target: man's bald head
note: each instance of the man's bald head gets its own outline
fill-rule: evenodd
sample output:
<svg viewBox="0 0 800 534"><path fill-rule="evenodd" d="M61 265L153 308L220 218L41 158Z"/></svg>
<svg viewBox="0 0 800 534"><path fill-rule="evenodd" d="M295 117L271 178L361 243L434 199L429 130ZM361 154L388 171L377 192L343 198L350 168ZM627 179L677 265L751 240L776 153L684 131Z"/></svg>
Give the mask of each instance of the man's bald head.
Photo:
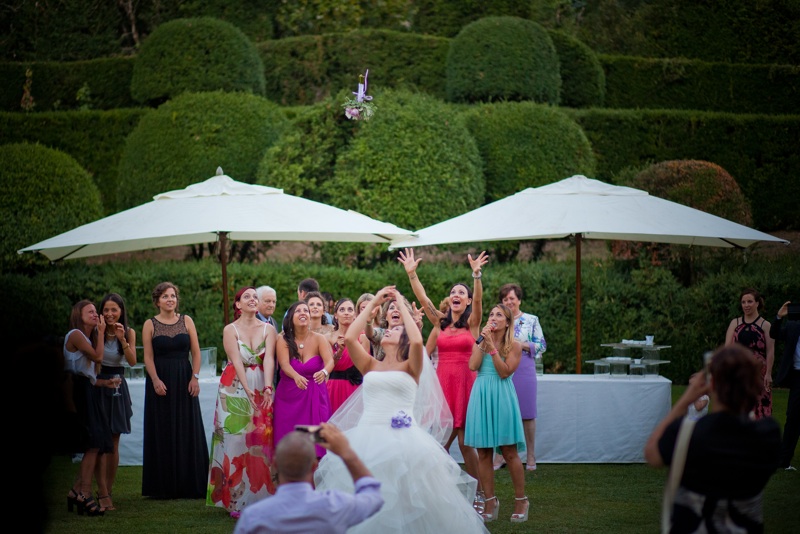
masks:
<svg viewBox="0 0 800 534"><path fill-rule="evenodd" d="M295 482L308 480L312 473L317 460L316 451L309 434L304 432L292 431L284 436L278 444L275 453L275 463L278 474L283 482Z"/></svg>

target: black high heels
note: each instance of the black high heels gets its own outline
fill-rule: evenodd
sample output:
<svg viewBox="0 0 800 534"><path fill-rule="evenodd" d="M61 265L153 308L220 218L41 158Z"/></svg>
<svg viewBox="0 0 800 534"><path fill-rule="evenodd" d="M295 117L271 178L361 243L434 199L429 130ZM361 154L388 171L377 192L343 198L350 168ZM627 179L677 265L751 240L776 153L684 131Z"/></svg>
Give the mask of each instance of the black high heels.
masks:
<svg viewBox="0 0 800 534"><path fill-rule="evenodd" d="M82 493L80 493L77 498L77 511L78 515L84 515L84 513L88 516L103 516L105 512L105 509L101 508L92 496L86 496Z"/></svg>
<svg viewBox="0 0 800 534"><path fill-rule="evenodd" d="M78 493L75 492L74 488L71 488L67 497L67 506L68 512L72 512L75 507L78 506L79 501L78 500Z"/></svg>

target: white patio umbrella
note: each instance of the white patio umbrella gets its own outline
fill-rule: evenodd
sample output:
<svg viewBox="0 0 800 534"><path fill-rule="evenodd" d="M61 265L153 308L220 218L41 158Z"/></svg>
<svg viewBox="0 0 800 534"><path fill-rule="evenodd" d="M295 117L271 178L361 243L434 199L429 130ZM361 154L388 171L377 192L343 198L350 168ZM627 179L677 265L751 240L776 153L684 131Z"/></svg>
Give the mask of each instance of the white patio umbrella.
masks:
<svg viewBox="0 0 800 534"><path fill-rule="evenodd" d="M39 252L54 261L174 246L215 242L219 239L223 288L227 287L227 259L225 254L226 240L249 241L296 241L384 243L413 236L412 232L353 211L343 210L332 206L284 193L281 189L238 182L223 174L222 169L218 167L217 176L185 188L156 195L153 201L82 226L22 249L18 253ZM225 322L228 323L228 295L224 288L223 298Z"/></svg>
<svg viewBox="0 0 800 534"><path fill-rule="evenodd" d="M577 373L581 367L581 239L623 240L734 248L745 248L757 242L764 241L789 243L787 241L696 209L650 195L645 191L627 187L611 185L579 174L558 182L535 188L529 188L461 215L417 231L417 237L394 241L389 248L414 247L452 243L561 238L574 235L576 239L576 267Z"/></svg>

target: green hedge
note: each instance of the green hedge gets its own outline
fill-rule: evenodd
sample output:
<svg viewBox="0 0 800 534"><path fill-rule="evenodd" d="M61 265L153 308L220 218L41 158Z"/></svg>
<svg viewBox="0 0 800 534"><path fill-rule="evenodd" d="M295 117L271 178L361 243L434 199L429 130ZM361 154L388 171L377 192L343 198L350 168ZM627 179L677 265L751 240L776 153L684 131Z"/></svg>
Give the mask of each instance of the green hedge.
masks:
<svg viewBox="0 0 800 534"><path fill-rule="evenodd" d="M299 37L263 42L258 44L266 74L266 94L268 98L283 105L310 104L343 90L353 91L357 89L358 75L369 69L369 85L375 88L414 88L440 98L445 97L445 62L450 43L449 39L383 30L363 30L346 33Z"/></svg>
<svg viewBox="0 0 800 534"><path fill-rule="evenodd" d="M604 71L596 54L586 45L577 39L563 32L557 31L548 31L558 54L560 75L562 80L559 102L561 106L572 107L602 107L605 99L606 83Z"/></svg>
<svg viewBox="0 0 800 534"><path fill-rule="evenodd" d="M667 269L655 267L633 268L629 262L582 262L582 373L592 373L590 359L612 355L599 344L628 339L643 339L645 334L654 334L658 342L673 347L662 354L672 363L661 368L662 375L683 384L700 366L702 352L722 345L729 320L741 313L738 296L742 287L755 286L766 296L766 315L769 319L788 297L800 294L800 273L795 259L773 260L748 259L738 251L715 251L701 280L688 288L681 287ZM98 300L108 291L119 292L126 300L130 321L141 337L141 324L155 313L150 297L153 286L166 279L178 284L181 294L180 309L195 319L201 346L218 346L219 367L224 359L221 334L223 326L221 274L218 263L208 260L197 262L133 262L87 265L80 261L53 265L31 276L0 274L0 292L13 305L0 308L0 318L8 332L14 332L11 345L22 340L29 342L49 335L56 339L67 332L70 306L82 297ZM575 313L575 266L573 261L528 263L490 264L484 269L485 313L496 300L499 287L506 282L518 282L526 293L521 309L539 316L549 346L544 358L546 372L574 372L576 368ZM279 318L295 299L297 282L310 275L336 297L349 296L354 299L364 292L374 292L388 283L396 283L402 294L412 295L405 273L396 261L373 269L345 269L298 263L230 264L228 289L230 298L240 286L268 284L277 289L278 305L275 313ZM457 265L422 262L417 272L434 302L447 294L452 283L470 280L466 260ZM41 315L41 302L47 302L48 313ZM426 320L424 334L431 329Z"/></svg>
<svg viewBox="0 0 800 534"><path fill-rule="evenodd" d="M711 63L698 60L676 59L661 59L600 55L599 59L604 68L606 81L606 93L605 106L609 108L629 108L694 109L746 113L780 114L800 112L800 65L756 65L721 63Z"/></svg>
<svg viewBox="0 0 800 534"><path fill-rule="evenodd" d="M76 109L82 106L97 110L134 107L137 105L130 96L130 85L134 62L134 58L103 58L86 61L58 62L28 62L22 63L0 62L0 78L5 81L0 89L0 109L10 111L21 111L21 102L27 69L31 68L32 94L35 106L32 110L36 112ZM89 99L79 100L79 93L84 87L88 88Z"/></svg>
<svg viewBox="0 0 800 534"><path fill-rule="evenodd" d="M118 211L117 199L118 183L118 165L127 136L131 133L147 110L143 109L120 109L111 111L79 111L36 113L0 113L0 144L23 141L36 142L69 154L78 161L82 167L88 171L100 191L105 213L109 214Z"/></svg>
<svg viewBox="0 0 800 534"><path fill-rule="evenodd" d="M754 226L763 231L800 228L800 212L797 208L795 191L800 191L800 153L797 149L800 144L800 116L737 115L720 113L642 110L637 111L599 110L569 110L582 127L591 143L598 162L598 175L608 180L616 173L628 167L639 167L642 163L684 159L696 159L712 162L722 167L736 179L752 207Z"/></svg>

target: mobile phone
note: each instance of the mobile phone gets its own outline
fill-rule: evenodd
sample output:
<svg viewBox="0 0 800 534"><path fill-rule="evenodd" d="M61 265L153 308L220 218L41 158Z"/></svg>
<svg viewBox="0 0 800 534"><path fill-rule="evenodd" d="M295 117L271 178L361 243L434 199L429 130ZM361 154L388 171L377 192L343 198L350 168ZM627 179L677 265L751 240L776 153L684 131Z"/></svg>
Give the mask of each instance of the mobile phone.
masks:
<svg viewBox="0 0 800 534"><path fill-rule="evenodd" d="M786 317L789 320L796 321L800 321L800 303L790 303L788 306L788 313Z"/></svg>
<svg viewBox="0 0 800 534"><path fill-rule="evenodd" d="M708 351L704 353L703 359L704 361L704 367L706 384L710 382L710 366L713 355L713 351Z"/></svg>
<svg viewBox="0 0 800 534"><path fill-rule="evenodd" d="M321 437L321 426L317 425L295 425L294 430L301 432L308 433L312 439L313 443L325 443L325 439Z"/></svg>

